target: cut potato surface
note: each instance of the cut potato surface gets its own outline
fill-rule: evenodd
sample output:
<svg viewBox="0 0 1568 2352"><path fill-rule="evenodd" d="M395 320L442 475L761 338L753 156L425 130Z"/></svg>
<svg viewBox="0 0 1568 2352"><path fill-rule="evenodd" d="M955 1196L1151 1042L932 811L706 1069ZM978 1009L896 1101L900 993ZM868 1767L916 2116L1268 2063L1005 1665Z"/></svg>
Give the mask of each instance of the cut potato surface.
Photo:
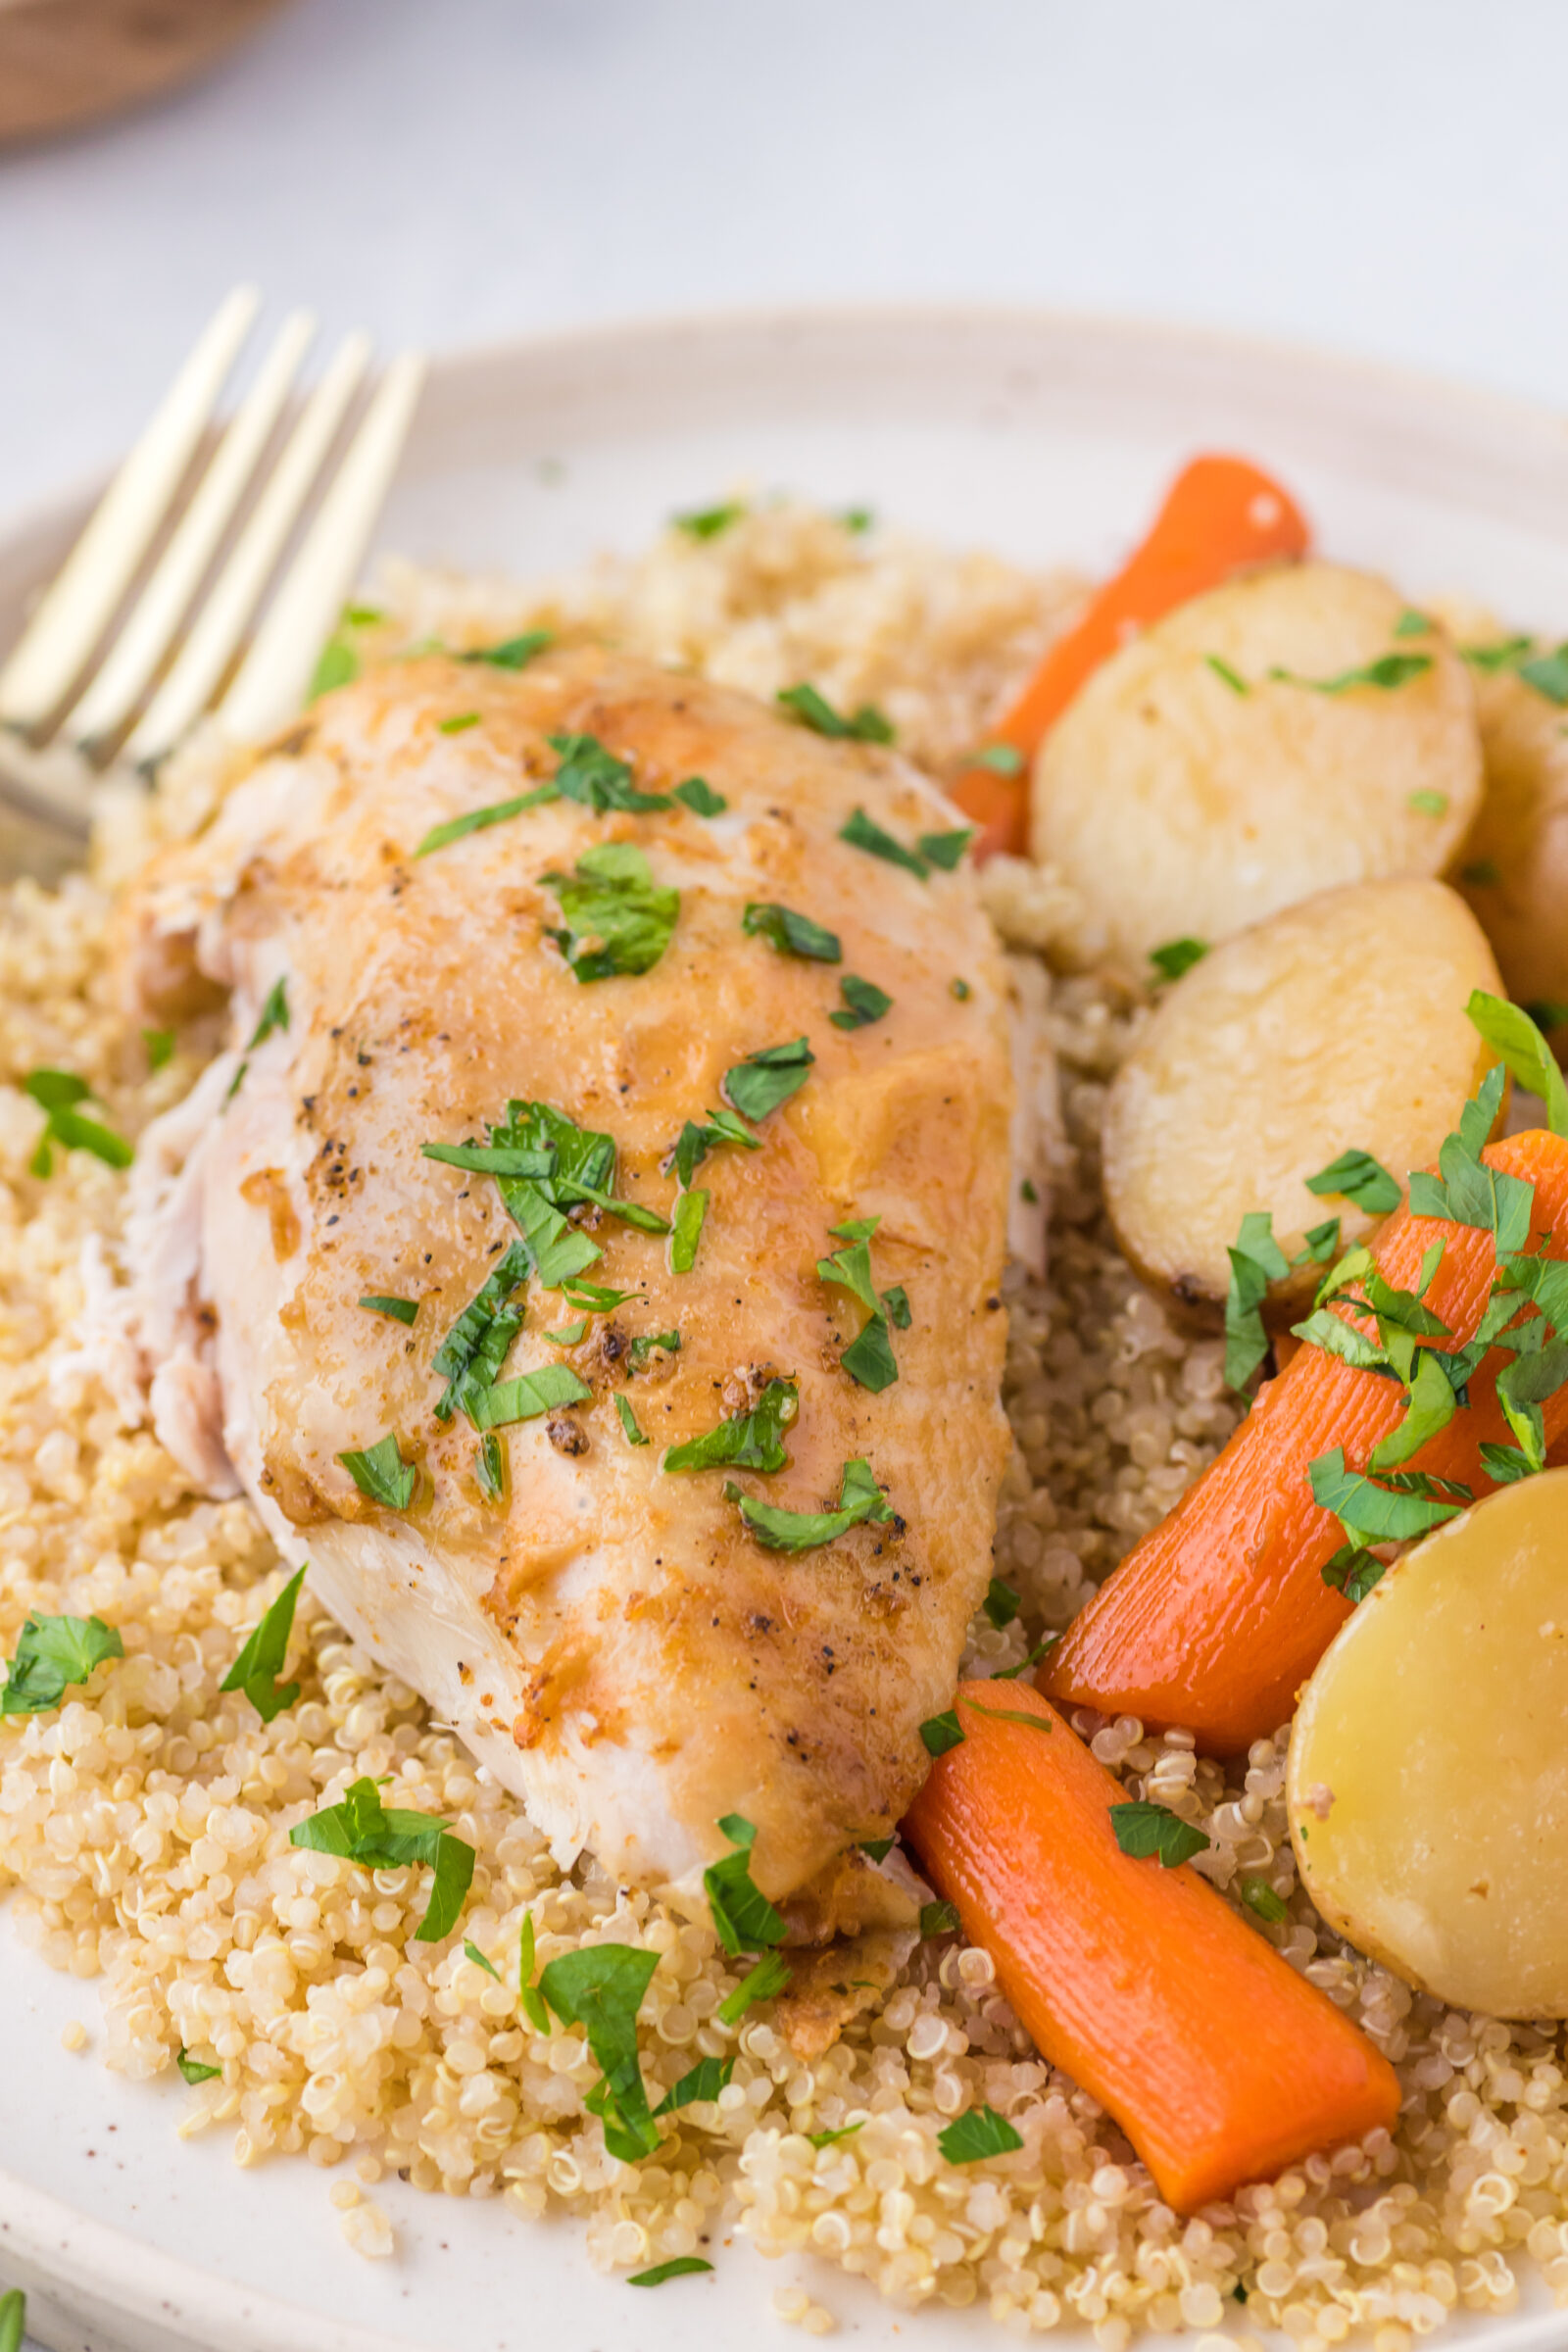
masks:
<svg viewBox="0 0 1568 2352"><path fill-rule="evenodd" d="M1479 813L1455 859L1450 877L1472 905L1491 941L1508 992L1518 1003L1568 1006L1568 712L1516 676L1505 671L1479 678L1477 692L1485 764L1485 794ZM1568 1035L1568 1016L1544 1022L1561 1044Z"/></svg>
<svg viewBox="0 0 1568 2352"><path fill-rule="evenodd" d="M1339 1214L1346 1245L1363 1238L1377 1220L1344 1197L1315 1197L1304 1181L1352 1148L1368 1152L1402 1183L1411 1168L1430 1165L1480 1077L1494 1058L1464 1013L1472 990L1498 991L1495 963L1478 922L1457 895L1438 880L1411 878L1365 883L1323 893L1223 943L1168 990L1110 1088L1102 1137L1106 1203L1122 1248L1146 1277L1188 1306L1223 1302L1230 1273L1227 1252L1248 1211L1269 1210L1284 1254L1295 1257L1307 1230ZM1288 1317L1320 1276L1312 1263L1271 1296L1270 1310Z"/></svg>
<svg viewBox="0 0 1568 2352"><path fill-rule="evenodd" d="M1155 948L1187 936L1213 943L1278 909L1332 886L1390 875L1441 873L1480 807L1482 774L1473 687L1465 665L1441 628L1421 623L1387 582L1341 566L1308 562L1248 576L1182 606L1112 658L1091 678L1045 741L1033 775L1032 852L1055 863L1105 925L1116 953L1140 968ZM1389 683L1346 683L1376 664Z"/></svg>
<svg viewBox="0 0 1568 2352"><path fill-rule="evenodd" d="M1456 2006L1505 2018L1568 2016L1568 1469L1557 1469L1501 1491L1417 1546L1384 1576L1329 1647L1309 1682L1291 1736L1288 1793L1292 1835L1305 1888L1330 1926L1411 1984Z"/></svg>

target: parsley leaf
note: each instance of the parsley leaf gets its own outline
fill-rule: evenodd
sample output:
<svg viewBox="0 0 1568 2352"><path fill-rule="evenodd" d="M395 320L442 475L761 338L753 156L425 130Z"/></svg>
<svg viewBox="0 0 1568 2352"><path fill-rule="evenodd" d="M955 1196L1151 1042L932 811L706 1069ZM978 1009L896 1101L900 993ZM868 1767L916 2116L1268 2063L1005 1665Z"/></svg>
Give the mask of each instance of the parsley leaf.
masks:
<svg viewBox="0 0 1568 2352"><path fill-rule="evenodd" d="M1525 1008L1477 989L1467 1002L1467 1015L1485 1042L1500 1054L1509 1072L1522 1086L1543 1098L1551 1133L1568 1138L1568 1086L1539 1024Z"/></svg>
<svg viewBox="0 0 1568 2352"><path fill-rule="evenodd" d="M838 937L808 917L775 902L750 902L743 911L742 928L748 935L765 938L778 954L834 964L842 961L842 946Z"/></svg>
<svg viewBox="0 0 1568 2352"><path fill-rule="evenodd" d="M1461 1114L1459 1129L1446 1138L1439 1153L1440 1176L1413 1170L1408 1190L1411 1214L1442 1218L1494 1232L1498 1256L1522 1250L1529 1238L1534 1205L1534 1187L1530 1182L1492 1168L1480 1157L1500 1107L1505 1079L1501 1063L1494 1065Z"/></svg>
<svg viewBox="0 0 1568 2352"><path fill-rule="evenodd" d="M1270 680L1290 684L1323 694L1335 696L1361 688L1396 689L1430 670L1433 665L1433 657L1422 654L1388 654L1363 666L1345 670L1325 679L1307 678L1278 666L1271 667L1267 674Z"/></svg>
<svg viewBox="0 0 1568 2352"><path fill-rule="evenodd" d="M1568 705L1568 644L1563 644L1553 651L1519 662L1516 672L1522 681L1558 708Z"/></svg>
<svg viewBox="0 0 1568 2352"><path fill-rule="evenodd" d="M1428 615L1415 609L1405 609L1395 622L1392 633L1396 639L1431 633L1435 625Z"/></svg>
<svg viewBox="0 0 1568 2352"><path fill-rule="evenodd" d="M29 1173L46 1179L52 1172L52 1147L86 1150L117 1170L130 1165L134 1148L120 1135L82 1113L75 1105L90 1098L91 1088L76 1074L40 1067L27 1074L22 1081L23 1091L47 1113L45 1129L29 1164Z"/></svg>
<svg viewBox="0 0 1568 2352"><path fill-rule="evenodd" d="M639 1369L645 1365L650 1355L658 1349L676 1353L681 1348L681 1333L677 1327L662 1333L643 1334L633 1337L629 1346L630 1362Z"/></svg>
<svg viewBox="0 0 1568 2352"><path fill-rule="evenodd" d="M1242 1879L1240 1889L1242 1899L1254 1914L1270 1924L1282 1924L1289 1916L1287 1905L1267 1880L1255 1875Z"/></svg>
<svg viewBox="0 0 1568 2352"><path fill-rule="evenodd" d="M930 866L925 857L907 849L869 816L863 808L858 807L839 832L838 839L885 861L899 866L923 880L929 879Z"/></svg>
<svg viewBox="0 0 1568 2352"><path fill-rule="evenodd" d="M1202 658L1205 663L1229 690L1239 697L1246 698L1251 691L1247 681L1226 659L1214 654L1205 654Z"/></svg>
<svg viewBox="0 0 1568 2352"><path fill-rule="evenodd" d="M813 2149L822 2149L858 2132L864 2128L864 2117L841 2128L806 2134Z"/></svg>
<svg viewBox="0 0 1568 2352"><path fill-rule="evenodd" d="M464 1406L476 1430L494 1430L543 1416L547 1412L591 1398L592 1388L564 1363L549 1363L535 1370L466 1394Z"/></svg>
<svg viewBox="0 0 1568 2352"><path fill-rule="evenodd" d="M326 693L355 680L360 672L360 659L354 649L334 635L323 647L306 691L306 702L310 703Z"/></svg>
<svg viewBox="0 0 1568 2352"><path fill-rule="evenodd" d="M397 1436L390 1431L368 1449L343 1452L336 1457L349 1473L358 1490L371 1500L393 1510L405 1511L413 1501L417 1484L416 1466L403 1461Z"/></svg>
<svg viewBox="0 0 1568 2352"><path fill-rule="evenodd" d="M349 1860L367 1869L396 1869L412 1864L430 1864L433 1875L426 1913L415 1933L415 1940L441 1941L455 1927L473 1875L475 1850L434 1817L415 1810L384 1807L376 1782L365 1776L351 1784L340 1803L321 1809L290 1830L290 1844Z"/></svg>
<svg viewBox="0 0 1568 2352"><path fill-rule="evenodd" d="M481 1494L491 1501L500 1500L504 1495L506 1484L507 1458L501 1438L495 1432L485 1432L473 1456L473 1474Z"/></svg>
<svg viewBox="0 0 1568 2352"><path fill-rule="evenodd" d="M922 1905L919 1917L919 1933L922 1940L958 1931L961 1923L956 1908L950 1901L938 1900Z"/></svg>
<svg viewBox="0 0 1568 2352"><path fill-rule="evenodd" d="M785 1921L751 1878L750 1856L757 1837L756 1827L740 1815L726 1815L717 1824L733 1850L704 1871L703 1885L710 1906L713 1925L726 1952L731 1956L781 1944L787 1932Z"/></svg>
<svg viewBox="0 0 1568 2352"><path fill-rule="evenodd" d="M705 818L713 818L723 813L729 807L727 798L716 791L701 776L692 776L674 784L673 797L696 814Z"/></svg>
<svg viewBox="0 0 1568 2352"><path fill-rule="evenodd" d="M437 731L445 735L453 735L469 730L480 723L480 712L468 711L446 717L438 722Z"/></svg>
<svg viewBox="0 0 1568 2352"><path fill-rule="evenodd" d="M997 742L980 747L970 757L967 765L984 768L1005 777L1014 777L1022 772L1026 764L1024 753L1008 743Z"/></svg>
<svg viewBox="0 0 1568 2352"><path fill-rule="evenodd" d="M394 1296L382 1295L366 1295L357 1301L362 1309L397 1322L411 1328L416 1322L418 1310L417 1302Z"/></svg>
<svg viewBox="0 0 1568 2352"><path fill-rule="evenodd" d="M832 1010L828 1016L830 1023L841 1030L852 1031L879 1020L891 1009L893 1000L881 988L858 975L848 974L841 978L840 991L845 1001L845 1008Z"/></svg>
<svg viewBox="0 0 1568 2352"><path fill-rule="evenodd" d="M773 1998L785 1989L790 1981L790 1969L777 1951L770 1951L757 1964L719 2005L714 2014L718 2022L733 2026L757 2002Z"/></svg>
<svg viewBox="0 0 1568 2352"><path fill-rule="evenodd" d="M487 664L511 671L519 671L553 644L553 633L546 629L536 629L505 640L493 646L469 650L456 657L462 662L472 664Z"/></svg>
<svg viewBox="0 0 1568 2352"><path fill-rule="evenodd" d="M709 508L676 514L671 518L672 526L697 541L705 541L718 535L744 517L749 510L744 502L735 501L719 504Z"/></svg>
<svg viewBox="0 0 1568 2352"><path fill-rule="evenodd" d="M556 1329L544 1332L541 1336L550 1345L564 1348L575 1347L581 1343L588 1328L588 1319L584 1316Z"/></svg>
<svg viewBox="0 0 1568 2352"><path fill-rule="evenodd" d="M417 859L467 836L511 819L527 810L559 800L562 796L555 783L547 783L521 795L484 806L466 814L439 824L427 831L415 850L414 858Z"/></svg>
<svg viewBox="0 0 1568 2352"><path fill-rule="evenodd" d="M804 1086L814 1057L805 1036L793 1041L754 1053L725 1072L721 1090L730 1106L752 1122L760 1122Z"/></svg>
<svg viewBox="0 0 1568 2352"><path fill-rule="evenodd" d="M497 1982L501 1982L500 1973L488 1958L473 1941L466 1939L463 1948L465 1955Z"/></svg>
<svg viewBox="0 0 1568 2352"><path fill-rule="evenodd" d="M1516 635L1491 644L1479 644L1459 647L1461 658L1469 664L1487 673L1494 673L1517 666L1521 660L1530 654L1534 644L1533 638L1525 635Z"/></svg>
<svg viewBox="0 0 1568 2352"><path fill-rule="evenodd" d="M1019 2150L1025 2144L1015 2128L987 2104L962 2114L938 2133L938 2145L945 2160L952 2165L967 2164Z"/></svg>
<svg viewBox="0 0 1568 2352"><path fill-rule="evenodd" d="M166 1066L172 1057L176 1048L176 1032L172 1029L145 1028L140 1032L146 1053L149 1072L155 1072Z"/></svg>
<svg viewBox="0 0 1568 2352"><path fill-rule="evenodd" d="M1208 949L1207 943L1191 937L1184 937L1172 941L1151 952L1150 958L1166 981L1174 981L1206 956Z"/></svg>
<svg viewBox="0 0 1568 2352"><path fill-rule="evenodd" d="M655 884L645 854L633 844L610 842L583 850L570 876L553 870L540 877L560 900L564 926L550 932L580 983L647 972L661 959L673 933L680 906L679 891Z"/></svg>
<svg viewBox="0 0 1568 2352"><path fill-rule="evenodd" d="M993 1576L982 1606L992 1625L1001 1631L1020 1614L1021 1602L1019 1593L1002 1579Z"/></svg>
<svg viewBox="0 0 1568 2352"><path fill-rule="evenodd" d="M205 2082L220 2078L222 2071L220 2066L204 2063L191 2057L182 2044L176 2052L176 2067L184 2082L191 2086L196 2086Z"/></svg>
<svg viewBox="0 0 1568 2352"><path fill-rule="evenodd" d="M647 814L671 808L670 795L644 793L635 785L630 765L610 752L598 738L586 733L555 733L546 738L560 761L553 781L560 794L599 815L612 809Z"/></svg>
<svg viewBox="0 0 1568 2352"><path fill-rule="evenodd" d="M633 1446L647 1446L651 1442L641 1429L630 1401L622 1393L616 1392L613 1397L613 1403L628 1443Z"/></svg>
<svg viewBox="0 0 1568 2352"><path fill-rule="evenodd" d="M672 2258L627 2277L626 2284L641 2288L653 2288L676 2278L712 2272L713 2265L703 2257L687 2255Z"/></svg>
<svg viewBox="0 0 1568 2352"><path fill-rule="evenodd" d="M666 1168L673 1164L680 1186L689 1187L696 1169L710 1150L727 1144L751 1151L761 1150L761 1141L730 1110L708 1111L702 1124L687 1120L673 1149L663 1163Z"/></svg>
<svg viewBox="0 0 1568 2352"><path fill-rule="evenodd" d="M833 1235L846 1241L849 1246L818 1261L816 1272L824 1282L845 1287L868 1312L868 1319L855 1340L840 1353L841 1364L861 1387L879 1394L900 1377L890 1338L890 1301L879 1297L872 1283L868 1242L880 1219L876 1218L830 1228Z"/></svg>
<svg viewBox="0 0 1568 2352"><path fill-rule="evenodd" d="M513 1342L524 1326L524 1305L509 1303L526 1281L530 1260L524 1242L512 1243L479 1290L457 1318L433 1356L431 1370L449 1384L434 1408L437 1419L446 1423L460 1407L479 1426L472 1408L473 1396L495 1384Z"/></svg>
<svg viewBox="0 0 1568 2352"><path fill-rule="evenodd" d="M122 1635L97 1617L53 1616L30 1612L23 1627L0 1699L0 1715L10 1716L47 1712L59 1705L67 1689L84 1685L100 1663L124 1656Z"/></svg>
<svg viewBox="0 0 1568 2352"><path fill-rule="evenodd" d="M782 1436L799 1415L799 1391L796 1383L775 1378L767 1382L754 1405L746 1412L729 1417L705 1435L668 1448L661 1465L666 1473L682 1473L717 1467L735 1467L772 1473L788 1466L789 1458Z"/></svg>
<svg viewBox="0 0 1568 2352"><path fill-rule="evenodd" d="M518 1975L519 2001L525 2015L538 2034L548 2036L552 2031L549 2010L543 1996L533 1981L535 1970L535 1930L531 1912L524 1912L519 1935Z"/></svg>
<svg viewBox="0 0 1568 2352"><path fill-rule="evenodd" d="M637 2038L637 2013L659 1961L659 1953L609 1942L564 1954L551 1961L540 1974L538 1991L564 2023L582 2026L593 2057L603 2071L603 2081L588 2095L584 2105L603 2120L607 2149L621 2160L635 2163L658 2148L660 2136L653 2123L642 2079Z"/></svg>
<svg viewBox="0 0 1568 2352"><path fill-rule="evenodd" d="M849 717L839 712L812 684L803 683L777 693L775 701L813 731L827 738L890 744L895 740L892 724L873 705L863 704Z"/></svg>
<svg viewBox="0 0 1568 2352"><path fill-rule="evenodd" d="M1306 1189L1319 1197L1330 1196L1347 1198L1369 1214L1384 1214L1398 1206L1403 1195L1397 1180L1373 1155L1359 1149L1348 1150L1314 1175L1305 1179Z"/></svg>
<svg viewBox="0 0 1568 2352"><path fill-rule="evenodd" d="M1368 1458L1368 1470L1379 1471L1395 1468L1407 1460L1452 1420L1458 1400L1439 1350L1427 1348L1416 1351L1404 1416L1397 1428L1379 1442Z"/></svg>
<svg viewBox="0 0 1568 2352"><path fill-rule="evenodd" d="M1284 1278L1291 1269L1273 1234L1271 1213L1265 1210L1245 1213L1236 1244L1227 1250L1232 1269L1225 1309L1226 1348L1224 1377L1228 1386L1240 1392L1266 1356L1269 1345L1260 1310L1270 1282Z"/></svg>
<svg viewBox="0 0 1568 2352"><path fill-rule="evenodd" d="M955 1707L923 1722L919 1727L920 1738L928 1752L933 1758L938 1757L964 1741L965 1738Z"/></svg>
<svg viewBox="0 0 1568 2352"><path fill-rule="evenodd" d="M918 838L918 851L931 864L945 871L956 871L978 829L970 825L950 830L922 833Z"/></svg>
<svg viewBox="0 0 1568 2352"><path fill-rule="evenodd" d="M1410 792L1407 796L1407 806L1415 812L1440 817L1446 813L1449 804L1448 796L1443 792L1428 788L1422 788Z"/></svg>
<svg viewBox="0 0 1568 2352"><path fill-rule="evenodd" d="M1532 1351L1521 1353L1499 1372L1496 1383L1497 1398L1516 1443L1532 1473L1540 1473L1546 1467L1545 1437L1542 1405L1568 1382L1568 1342L1556 1340Z"/></svg>
<svg viewBox="0 0 1568 2352"><path fill-rule="evenodd" d="M698 1188L681 1192L677 1200L670 1236L668 1257L671 1274L684 1274L693 1269L710 1197L707 1190Z"/></svg>
<svg viewBox="0 0 1568 2352"><path fill-rule="evenodd" d="M1207 1835L1184 1821L1167 1807L1151 1799L1117 1803L1108 1808L1108 1817L1120 1852L1133 1858L1157 1857L1162 1869L1175 1868L1211 1844Z"/></svg>
<svg viewBox="0 0 1568 2352"><path fill-rule="evenodd" d="M1462 1504L1446 1497L1459 1495L1464 1503L1472 1499L1470 1490L1457 1483L1409 1472L1392 1472L1382 1484L1347 1468L1343 1447L1336 1447L1314 1459L1308 1466L1309 1483L1317 1504L1335 1514L1351 1544L1364 1547L1370 1543L1406 1540L1424 1535L1459 1514Z"/></svg>
<svg viewBox="0 0 1568 2352"><path fill-rule="evenodd" d="M653 2111L656 2118L672 2114L690 2104L714 2100L729 2082L736 2062L734 2057L720 2059L710 2056L702 2059L697 2066L681 2077Z"/></svg>
<svg viewBox="0 0 1568 2352"><path fill-rule="evenodd" d="M1530 1460L1522 1449L1514 1446L1483 1442L1479 1449L1482 1466L1492 1480L1499 1486L1509 1484L1535 1474Z"/></svg>
<svg viewBox="0 0 1568 2352"><path fill-rule="evenodd" d="M842 1471L840 1504L836 1510L805 1514L767 1503L745 1494L730 1481L724 1487L724 1498L737 1504L749 1529L765 1547L798 1553L828 1544L855 1526L870 1521L889 1522L897 1517L879 1492L867 1462L858 1458L846 1462Z"/></svg>
<svg viewBox="0 0 1568 2352"><path fill-rule="evenodd" d="M298 1596L307 1570L303 1566L283 1587L247 1640L220 1688L222 1691L243 1691L263 1721L270 1722L293 1705L301 1690L297 1682L281 1686L277 1679L284 1665Z"/></svg>

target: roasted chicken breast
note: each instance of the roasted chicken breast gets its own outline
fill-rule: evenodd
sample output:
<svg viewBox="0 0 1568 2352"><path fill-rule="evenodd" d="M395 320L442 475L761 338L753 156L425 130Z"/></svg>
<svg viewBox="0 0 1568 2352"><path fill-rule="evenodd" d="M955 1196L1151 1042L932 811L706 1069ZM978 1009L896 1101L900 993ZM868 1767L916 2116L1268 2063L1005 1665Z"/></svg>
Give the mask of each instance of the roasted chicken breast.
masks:
<svg viewBox="0 0 1568 2352"><path fill-rule="evenodd" d="M214 984L232 992L232 1047L141 1144L128 1244L130 1317L160 1436L198 1481L243 1491L342 1624L455 1726L569 1857L588 1844L613 1873L695 1902L731 1814L756 1825L755 1879L810 1933L878 1916L858 1845L892 1829L927 1767L919 1725L950 1703L966 1622L984 1592L1006 1428L999 1405L1011 1098L1004 971L941 796L889 753L829 740L736 695L596 650L507 667L434 657L381 671L325 699L237 783L202 837L156 859L124 904L117 952L128 1009L161 1020Z"/></svg>

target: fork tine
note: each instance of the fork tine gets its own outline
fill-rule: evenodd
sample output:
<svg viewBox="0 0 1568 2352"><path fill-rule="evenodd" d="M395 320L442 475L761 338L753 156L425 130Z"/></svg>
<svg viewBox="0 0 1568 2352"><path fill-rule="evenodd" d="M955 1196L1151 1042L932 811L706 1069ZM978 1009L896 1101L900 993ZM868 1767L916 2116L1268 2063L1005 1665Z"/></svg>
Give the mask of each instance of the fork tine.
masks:
<svg viewBox="0 0 1568 2352"><path fill-rule="evenodd" d="M426 364L420 353L403 353L390 364L368 405L362 423L235 679L218 708L225 732L237 738L258 736L291 715L303 701L313 669L355 579L404 444L423 381Z"/></svg>
<svg viewBox="0 0 1568 2352"><path fill-rule="evenodd" d="M345 339L303 408L278 462L167 677L123 748L124 759L142 764L161 756L203 710L242 637L369 361L369 339L357 334Z"/></svg>
<svg viewBox="0 0 1568 2352"><path fill-rule="evenodd" d="M247 487L279 416L315 329L311 314L298 310L286 318L250 390L235 413L194 495L99 672L63 726L84 748L114 733L123 722L165 653Z"/></svg>
<svg viewBox="0 0 1568 2352"><path fill-rule="evenodd" d="M142 560L187 466L259 305L257 290L242 285L225 297L108 489L0 674L0 718L25 728L45 717L74 679Z"/></svg>

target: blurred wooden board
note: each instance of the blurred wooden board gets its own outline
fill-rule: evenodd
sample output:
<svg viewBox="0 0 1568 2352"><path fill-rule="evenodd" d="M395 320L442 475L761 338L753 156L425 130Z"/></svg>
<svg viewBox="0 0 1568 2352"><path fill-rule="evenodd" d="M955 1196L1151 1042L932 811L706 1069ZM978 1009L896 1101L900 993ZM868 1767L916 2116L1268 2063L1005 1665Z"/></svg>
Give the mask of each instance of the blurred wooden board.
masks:
<svg viewBox="0 0 1568 2352"><path fill-rule="evenodd" d="M201 73L286 4L288 0L0 0L0 142L29 139L68 129L151 99Z"/></svg>

